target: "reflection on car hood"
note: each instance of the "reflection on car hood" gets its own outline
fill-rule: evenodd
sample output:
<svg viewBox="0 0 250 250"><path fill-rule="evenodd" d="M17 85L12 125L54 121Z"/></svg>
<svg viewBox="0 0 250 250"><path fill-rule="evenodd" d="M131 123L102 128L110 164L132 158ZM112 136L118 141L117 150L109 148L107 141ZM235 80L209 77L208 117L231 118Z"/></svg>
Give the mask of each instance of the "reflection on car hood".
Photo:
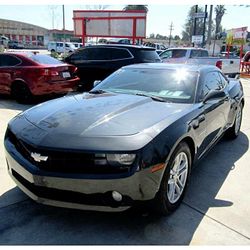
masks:
<svg viewBox="0 0 250 250"><path fill-rule="evenodd" d="M117 136L132 135L136 134L155 125L165 119L174 120L181 115L182 112L190 107L190 104L178 104L158 102L151 99L151 98L133 95L104 93L106 94L94 94L84 93L84 94L66 97L61 98L38 105L26 111L24 115L29 122L52 135L55 133L63 135L69 134L87 137Z"/></svg>

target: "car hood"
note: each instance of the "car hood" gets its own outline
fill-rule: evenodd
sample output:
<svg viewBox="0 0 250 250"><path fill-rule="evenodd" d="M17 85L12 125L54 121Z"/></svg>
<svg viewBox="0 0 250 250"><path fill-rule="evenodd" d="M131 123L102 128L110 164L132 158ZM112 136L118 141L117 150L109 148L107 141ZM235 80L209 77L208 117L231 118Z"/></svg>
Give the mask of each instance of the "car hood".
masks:
<svg viewBox="0 0 250 250"><path fill-rule="evenodd" d="M35 126L52 134L56 133L65 134L69 134L86 137L107 136L115 136L134 135L155 125L165 119L169 119L170 123L186 109L191 106L187 104L178 104L159 102L155 101L148 97L144 97L140 96L123 94L113 94L109 93L101 94L93 94L85 93L83 94L66 97L47 102L30 109L23 113L26 119Z"/></svg>

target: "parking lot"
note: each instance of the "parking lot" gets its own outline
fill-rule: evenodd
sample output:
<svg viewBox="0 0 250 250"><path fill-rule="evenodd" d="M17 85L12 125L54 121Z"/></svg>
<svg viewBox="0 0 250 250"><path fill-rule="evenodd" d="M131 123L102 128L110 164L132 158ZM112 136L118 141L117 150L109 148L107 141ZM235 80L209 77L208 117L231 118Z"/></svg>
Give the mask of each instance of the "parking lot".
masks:
<svg viewBox="0 0 250 250"><path fill-rule="evenodd" d="M153 214L145 212L141 213L136 212L108 213L92 212L46 206L34 202L19 190L8 174L4 154L3 139L8 121L18 113L32 106L17 104L15 101L0 95L0 229L0 244L6 245L25 244L59 244L120 245L148 245L152 244L167 245L250 245L250 212L249 208L250 200L250 187L249 183L250 175L249 163L250 159L249 141L250 137L250 80L242 80L245 93L245 106L241 131L239 137L233 141L222 139L193 171L188 191L183 203L175 213L167 217L158 217Z"/></svg>

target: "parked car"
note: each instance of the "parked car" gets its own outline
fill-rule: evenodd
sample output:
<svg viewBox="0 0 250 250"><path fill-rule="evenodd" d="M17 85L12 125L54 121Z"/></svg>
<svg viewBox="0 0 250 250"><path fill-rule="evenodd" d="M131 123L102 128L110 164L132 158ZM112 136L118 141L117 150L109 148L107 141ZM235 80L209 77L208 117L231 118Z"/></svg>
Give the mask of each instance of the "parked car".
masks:
<svg viewBox="0 0 250 250"><path fill-rule="evenodd" d="M243 62L250 62L250 51L247 51L242 59Z"/></svg>
<svg viewBox="0 0 250 250"><path fill-rule="evenodd" d="M79 48L83 47L83 44L81 43L73 43L76 49L80 49Z"/></svg>
<svg viewBox="0 0 250 250"><path fill-rule="evenodd" d="M108 40L104 38L100 38L98 41L98 43L103 44L107 44Z"/></svg>
<svg viewBox="0 0 250 250"><path fill-rule="evenodd" d="M8 43L8 48L11 49L24 49L24 45L21 43L20 43L17 41L10 40Z"/></svg>
<svg viewBox="0 0 250 250"><path fill-rule="evenodd" d="M196 48L190 47L192 48L174 48L168 49L160 54L161 59L165 63L183 63L205 65L212 65L216 66L222 70L222 72L230 77L236 77L240 72L240 58L231 58L213 57L209 57L208 51L205 49Z"/></svg>
<svg viewBox="0 0 250 250"><path fill-rule="evenodd" d="M48 94L63 94L76 89L80 79L75 74L77 68L75 66L63 63L60 61L49 56L30 53L0 53L0 94L10 94L19 102L29 102L33 96L38 96Z"/></svg>
<svg viewBox="0 0 250 250"><path fill-rule="evenodd" d="M8 37L2 36L0 34L0 45L3 45L5 49L7 46L8 48L9 38Z"/></svg>
<svg viewBox="0 0 250 250"><path fill-rule="evenodd" d="M165 215L175 210L180 204L184 196L191 172L191 168L209 151L224 134L233 139L239 136L244 102L243 90L239 80L228 80L216 66L210 66L157 64L156 63L131 65L121 68L103 81L90 92L53 100L32 108L12 119L8 125L4 141L9 174L20 188L33 199L44 204L90 210L121 211L138 204L149 204L159 213Z"/></svg>
<svg viewBox="0 0 250 250"><path fill-rule="evenodd" d="M71 53L77 49L73 43L69 42L49 42L48 45L48 51L52 52L53 54L53 52L62 53Z"/></svg>
<svg viewBox="0 0 250 250"><path fill-rule="evenodd" d="M82 89L88 91L93 88L93 82L96 80L102 80L109 75L115 71L123 66L136 63L153 62L157 62L161 61L158 55L153 48L129 45L119 45L96 45L90 46L80 49L76 51L72 54L65 58L66 62L74 65L78 68L77 73L81 80Z"/></svg>
<svg viewBox="0 0 250 250"><path fill-rule="evenodd" d="M130 39L124 38L112 38L108 40L107 39L107 44L131 44L131 43Z"/></svg>
<svg viewBox="0 0 250 250"><path fill-rule="evenodd" d="M157 53L160 54L168 48L163 44L159 43L146 42L145 44L144 42L144 45L150 47L155 48Z"/></svg>

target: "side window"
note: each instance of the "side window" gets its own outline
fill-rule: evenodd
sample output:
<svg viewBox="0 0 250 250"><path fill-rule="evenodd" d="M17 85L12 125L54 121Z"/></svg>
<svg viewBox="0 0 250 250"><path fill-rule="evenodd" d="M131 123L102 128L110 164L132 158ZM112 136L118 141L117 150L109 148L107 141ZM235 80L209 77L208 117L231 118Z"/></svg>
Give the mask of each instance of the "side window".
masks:
<svg viewBox="0 0 250 250"><path fill-rule="evenodd" d="M111 59L114 60L124 59L128 58L132 58L132 57L128 50L124 49L113 49L109 50L111 51Z"/></svg>
<svg viewBox="0 0 250 250"><path fill-rule="evenodd" d="M109 60L111 59L110 50L111 49L103 48L91 48L93 49L89 49L88 60Z"/></svg>
<svg viewBox="0 0 250 250"><path fill-rule="evenodd" d="M7 55L0 55L0 67L15 66L21 63L21 62L22 61L17 58L13 56Z"/></svg>
<svg viewBox="0 0 250 250"><path fill-rule="evenodd" d="M191 52L190 57L193 58L200 57L201 55L201 54L200 50L191 50Z"/></svg>
<svg viewBox="0 0 250 250"><path fill-rule="evenodd" d="M170 51L166 51L162 53L160 57L161 57L161 59L171 58L172 56L172 50L168 50Z"/></svg>
<svg viewBox="0 0 250 250"><path fill-rule="evenodd" d="M208 51L204 50L202 50L201 53L201 57L208 57L209 55L208 56Z"/></svg>
<svg viewBox="0 0 250 250"><path fill-rule="evenodd" d="M224 88L228 83L228 82L225 76L223 75L219 72L220 73L218 73L221 79L221 83L223 87Z"/></svg>
<svg viewBox="0 0 250 250"><path fill-rule="evenodd" d="M210 72L206 75L204 83L202 92L202 96L204 97L212 90L220 90L224 87L223 86L221 82L221 79L218 72L214 71L215 72Z"/></svg>
<svg viewBox="0 0 250 250"><path fill-rule="evenodd" d="M80 50L71 55L71 60L76 61L84 60L88 60L89 58L89 49L82 49L84 50Z"/></svg>

